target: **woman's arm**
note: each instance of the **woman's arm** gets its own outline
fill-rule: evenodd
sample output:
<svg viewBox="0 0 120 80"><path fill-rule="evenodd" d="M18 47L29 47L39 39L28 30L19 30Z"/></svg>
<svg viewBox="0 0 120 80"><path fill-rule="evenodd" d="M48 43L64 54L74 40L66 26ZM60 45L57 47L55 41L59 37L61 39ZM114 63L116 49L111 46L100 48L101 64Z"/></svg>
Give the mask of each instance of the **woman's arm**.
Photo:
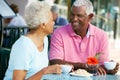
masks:
<svg viewBox="0 0 120 80"><path fill-rule="evenodd" d="M79 63L70 62L58 59L54 59L49 61L51 62L50 63L51 65L56 64L69 64L74 66L74 70L76 70L80 68L82 69L86 69L86 63L81 63L77 62Z"/></svg>
<svg viewBox="0 0 120 80"><path fill-rule="evenodd" d="M27 72L26 70L14 70L13 75L13 80L24 80Z"/></svg>
<svg viewBox="0 0 120 80"><path fill-rule="evenodd" d="M55 73L56 74L60 74L62 72L61 67L61 66L57 64L55 65L49 66L44 68L32 76L27 79L28 80L40 80L41 79L43 75L48 74ZM25 70L14 70L13 75L13 80L25 80L25 78L27 71Z"/></svg>
<svg viewBox="0 0 120 80"><path fill-rule="evenodd" d="M57 64L55 65L49 66L45 68L44 68L38 72L34 75L27 79L28 80L40 80L41 79L43 75L48 74L55 73L56 74L60 74L62 72L61 67L61 66Z"/></svg>

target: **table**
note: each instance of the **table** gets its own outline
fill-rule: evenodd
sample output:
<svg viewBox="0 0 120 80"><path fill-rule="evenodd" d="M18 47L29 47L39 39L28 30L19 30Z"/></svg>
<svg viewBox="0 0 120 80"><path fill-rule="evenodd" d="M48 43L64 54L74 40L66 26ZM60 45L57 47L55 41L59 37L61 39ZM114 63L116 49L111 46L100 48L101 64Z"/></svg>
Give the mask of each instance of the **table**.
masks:
<svg viewBox="0 0 120 80"><path fill-rule="evenodd" d="M92 76L88 77L76 76L72 76L69 74L47 74L49 75L44 75L42 78L42 80L120 80L120 75L113 75L99 76Z"/></svg>

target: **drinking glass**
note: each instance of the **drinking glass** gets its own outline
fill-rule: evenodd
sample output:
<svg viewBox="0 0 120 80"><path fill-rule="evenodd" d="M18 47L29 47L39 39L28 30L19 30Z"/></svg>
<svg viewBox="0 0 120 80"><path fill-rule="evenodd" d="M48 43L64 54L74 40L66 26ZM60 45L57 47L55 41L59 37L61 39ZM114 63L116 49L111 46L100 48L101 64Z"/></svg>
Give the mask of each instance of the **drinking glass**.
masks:
<svg viewBox="0 0 120 80"><path fill-rule="evenodd" d="M86 64L87 71L92 74L95 75L96 75L98 70L99 64Z"/></svg>

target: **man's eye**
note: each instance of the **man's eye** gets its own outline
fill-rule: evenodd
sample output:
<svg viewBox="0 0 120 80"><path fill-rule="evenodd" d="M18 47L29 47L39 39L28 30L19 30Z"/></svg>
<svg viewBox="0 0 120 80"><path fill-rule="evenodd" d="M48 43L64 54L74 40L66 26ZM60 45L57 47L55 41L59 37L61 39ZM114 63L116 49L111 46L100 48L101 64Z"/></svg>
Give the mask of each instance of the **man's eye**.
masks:
<svg viewBox="0 0 120 80"><path fill-rule="evenodd" d="M83 15L77 15L79 18L84 17Z"/></svg>
<svg viewBox="0 0 120 80"><path fill-rule="evenodd" d="M74 16L73 12L72 14L71 12L71 16Z"/></svg>

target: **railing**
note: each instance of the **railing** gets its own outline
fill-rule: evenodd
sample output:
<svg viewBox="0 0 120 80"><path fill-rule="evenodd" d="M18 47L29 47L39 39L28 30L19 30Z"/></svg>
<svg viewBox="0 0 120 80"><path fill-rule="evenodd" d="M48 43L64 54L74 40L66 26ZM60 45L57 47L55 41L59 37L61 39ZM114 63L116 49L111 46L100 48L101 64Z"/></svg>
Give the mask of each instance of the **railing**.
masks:
<svg viewBox="0 0 120 80"><path fill-rule="evenodd" d="M2 38L1 43L1 47L7 48L11 48L14 42L22 35L26 34L29 30L29 28L27 27L23 27L19 26L21 27L16 26L18 27L14 26L15 27L11 26L9 27L4 27L3 29L3 33L0 35L2 35L1 40Z"/></svg>

